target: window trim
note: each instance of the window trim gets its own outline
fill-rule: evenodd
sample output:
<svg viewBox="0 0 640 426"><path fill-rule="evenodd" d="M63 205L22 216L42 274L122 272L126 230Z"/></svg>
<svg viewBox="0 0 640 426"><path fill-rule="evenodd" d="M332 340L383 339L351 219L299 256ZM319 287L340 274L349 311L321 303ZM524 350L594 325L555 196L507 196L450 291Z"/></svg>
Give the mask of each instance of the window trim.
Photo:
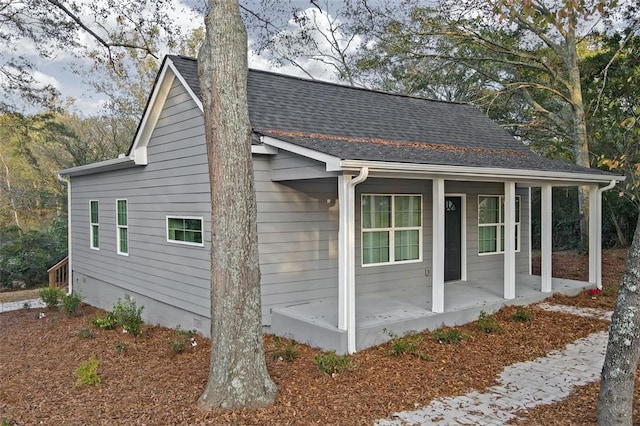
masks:
<svg viewBox="0 0 640 426"><path fill-rule="evenodd" d="M118 255L129 256L129 244L128 221L129 223L128 214L128 199L116 199L116 250ZM118 205L120 201L124 201L126 210L125 209L126 225L119 225L119 214ZM127 251L125 252L121 251L121 239L120 230L125 228L127 231Z"/></svg>
<svg viewBox="0 0 640 426"><path fill-rule="evenodd" d="M99 221L100 223L99 214L99 200L89 200L89 225L90 249L95 250L100 250L100 226ZM96 205L96 214L98 221L96 222L92 222L92 205L95 201ZM94 246L94 237L97 231L98 244ZM94 232L94 226L96 230Z"/></svg>
<svg viewBox="0 0 640 426"><path fill-rule="evenodd" d="M423 261L424 242L423 239L424 217L424 198L422 193L362 193L360 199L360 266L364 268L379 266L419 263ZM365 196L380 196L391 197L391 219L389 228L363 228L364 218L363 200ZM364 232L379 232L382 231L389 231L389 262L368 263L364 264ZM395 196L416 196L420 198L420 226L404 227L395 228ZM395 261L395 232L400 230L418 230L419 237L418 246L418 253L419 255L417 259Z"/></svg>
<svg viewBox="0 0 640 426"><path fill-rule="evenodd" d="M195 247L204 247L204 220L202 216L192 216L170 215L166 215L165 223L166 233L166 240L168 243L175 244L190 246ZM173 240L169 238L169 219L194 220L200 220L201 224L202 239L202 243L196 243L177 240Z"/></svg>
<svg viewBox="0 0 640 426"><path fill-rule="evenodd" d="M504 253L504 247L502 241L502 229L505 225L504 220L504 207L503 209L505 194L479 194L477 198L478 202L477 207L477 230L478 228L477 239L478 245L477 252L478 256L499 255ZM489 197L498 198L498 206L499 222L495 223L483 224L480 223L480 197ZM496 251L486 252L480 253L480 227L496 227ZM521 251L521 240L522 218L522 195L516 195L515 197L518 201L519 209L516 209L516 216L520 218L520 220L515 222L516 226L516 239L517 243L515 252L517 253Z"/></svg>

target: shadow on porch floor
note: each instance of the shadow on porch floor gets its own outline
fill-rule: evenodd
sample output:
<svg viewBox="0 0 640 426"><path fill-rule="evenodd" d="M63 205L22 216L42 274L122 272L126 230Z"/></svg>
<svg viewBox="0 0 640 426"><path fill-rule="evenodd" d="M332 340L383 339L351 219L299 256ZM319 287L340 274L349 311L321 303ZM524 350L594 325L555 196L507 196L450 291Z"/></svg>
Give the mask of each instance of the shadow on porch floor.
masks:
<svg viewBox="0 0 640 426"><path fill-rule="evenodd" d="M519 274L516 279L516 298L512 300L503 299L503 286L501 280L487 281L450 282L445 284L445 313L431 313L431 286L420 289L386 290L374 293L356 295L356 348L360 350L383 343L390 340L389 331L399 336L411 331L433 330L445 326L459 325L476 320L481 311L492 313L507 305L524 305L541 301L552 294L540 292L540 277L526 274ZM326 350L334 350L339 354L347 352L347 332L337 329L337 297L313 302L277 308L272 311L271 333ZM585 288L594 287L586 282L554 278L552 283L553 293L575 295Z"/></svg>

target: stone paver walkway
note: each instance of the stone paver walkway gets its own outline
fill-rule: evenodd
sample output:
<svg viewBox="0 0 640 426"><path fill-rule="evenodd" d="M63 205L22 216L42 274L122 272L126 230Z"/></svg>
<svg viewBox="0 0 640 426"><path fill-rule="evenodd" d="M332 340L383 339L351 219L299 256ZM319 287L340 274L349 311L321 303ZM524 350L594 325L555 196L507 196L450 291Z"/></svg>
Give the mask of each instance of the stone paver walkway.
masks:
<svg viewBox="0 0 640 426"><path fill-rule="evenodd" d="M24 308L27 303L30 308L42 308L46 305L39 299L30 299L28 300L14 302L0 303L0 313L5 312L16 310Z"/></svg>
<svg viewBox="0 0 640 426"><path fill-rule="evenodd" d="M430 405L418 410L394 413L391 418L379 420L376 424L380 426L399 425L502 425L516 417L515 413L520 410L532 408L538 405L555 403L567 397L575 387L585 385L599 379L606 350L608 332L597 332L567 345L564 349L550 352L547 356L538 358L532 361L513 364L505 368L499 377L497 386L490 387L481 393L474 391L461 396L443 398L432 401ZM541 304L542 309L564 312L578 315L610 318L610 313L595 309L585 309L559 305Z"/></svg>

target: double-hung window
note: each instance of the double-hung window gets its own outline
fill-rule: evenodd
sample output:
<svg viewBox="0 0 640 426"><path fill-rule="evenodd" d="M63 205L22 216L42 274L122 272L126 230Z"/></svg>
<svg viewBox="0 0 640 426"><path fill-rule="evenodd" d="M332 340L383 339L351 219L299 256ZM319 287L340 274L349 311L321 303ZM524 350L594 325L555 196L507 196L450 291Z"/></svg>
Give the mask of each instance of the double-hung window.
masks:
<svg viewBox="0 0 640 426"><path fill-rule="evenodd" d="M362 194L362 266L418 261L422 260L422 195L384 195Z"/></svg>
<svg viewBox="0 0 640 426"><path fill-rule="evenodd" d="M99 202L96 200L92 200L89 202L90 212L90 248L92 249L99 250L100 241L99 240Z"/></svg>
<svg viewBox="0 0 640 426"><path fill-rule="evenodd" d="M504 196L487 196L481 195L478 199L478 250L479 254L483 254L504 253L504 244L505 222L504 224L505 209ZM515 203L516 210L515 217L516 226L515 239L516 252L520 250L520 196L516 196Z"/></svg>
<svg viewBox="0 0 640 426"><path fill-rule="evenodd" d="M128 255L129 252L128 247L128 211L127 200L121 199L116 200L117 217L117 253L123 255Z"/></svg>
<svg viewBox="0 0 640 426"><path fill-rule="evenodd" d="M203 246L203 222L202 218L196 217L177 217L167 216L167 240L170 242L192 245Z"/></svg>

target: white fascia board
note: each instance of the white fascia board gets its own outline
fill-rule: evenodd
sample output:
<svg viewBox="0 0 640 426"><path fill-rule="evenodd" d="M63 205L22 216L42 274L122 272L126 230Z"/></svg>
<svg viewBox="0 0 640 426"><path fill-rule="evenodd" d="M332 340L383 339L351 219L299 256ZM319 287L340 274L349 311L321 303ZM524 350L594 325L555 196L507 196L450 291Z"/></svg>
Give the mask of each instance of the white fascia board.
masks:
<svg viewBox="0 0 640 426"><path fill-rule="evenodd" d="M278 153L278 148L272 146L261 144L263 145L253 145L251 146L251 150L252 154L274 155Z"/></svg>
<svg viewBox="0 0 640 426"><path fill-rule="evenodd" d="M179 73L175 66L173 62L168 58L167 61L168 66L172 69L174 75L181 83L185 88L191 97L197 105L201 112L204 112L202 103L200 99L196 95L193 91L191 87L186 81L183 76Z"/></svg>
<svg viewBox="0 0 640 426"><path fill-rule="evenodd" d="M161 71L158 78L158 82L154 87L148 106L146 109L135 137L129 155L132 160L141 165L146 165L148 161L147 156L147 146L153 131L160 115L174 79L178 74L171 60L167 59L165 65ZM180 80L188 91L190 91L189 87L185 83L183 79Z"/></svg>
<svg viewBox="0 0 640 426"><path fill-rule="evenodd" d="M358 160L342 160L339 167L343 170L358 170L364 167L369 167L371 173L384 173L401 175L422 174L434 176L445 176L450 180L466 180L474 178L483 180L492 179L499 181L507 179L512 180L556 182L577 183L608 183L612 181L621 181L626 180L624 176L561 172L557 171L550 171L492 168L463 166L438 165L426 164L368 161Z"/></svg>
<svg viewBox="0 0 640 426"><path fill-rule="evenodd" d="M142 165L137 163L130 157L123 157L119 158L113 159L90 164L75 167L58 171L57 176L78 176L92 174L114 170L122 169Z"/></svg>
<svg viewBox="0 0 640 426"><path fill-rule="evenodd" d="M336 157L288 142L267 136L261 136L261 140L263 144L267 145L303 156L326 164L326 171L337 171L342 170L340 158Z"/></svg>

